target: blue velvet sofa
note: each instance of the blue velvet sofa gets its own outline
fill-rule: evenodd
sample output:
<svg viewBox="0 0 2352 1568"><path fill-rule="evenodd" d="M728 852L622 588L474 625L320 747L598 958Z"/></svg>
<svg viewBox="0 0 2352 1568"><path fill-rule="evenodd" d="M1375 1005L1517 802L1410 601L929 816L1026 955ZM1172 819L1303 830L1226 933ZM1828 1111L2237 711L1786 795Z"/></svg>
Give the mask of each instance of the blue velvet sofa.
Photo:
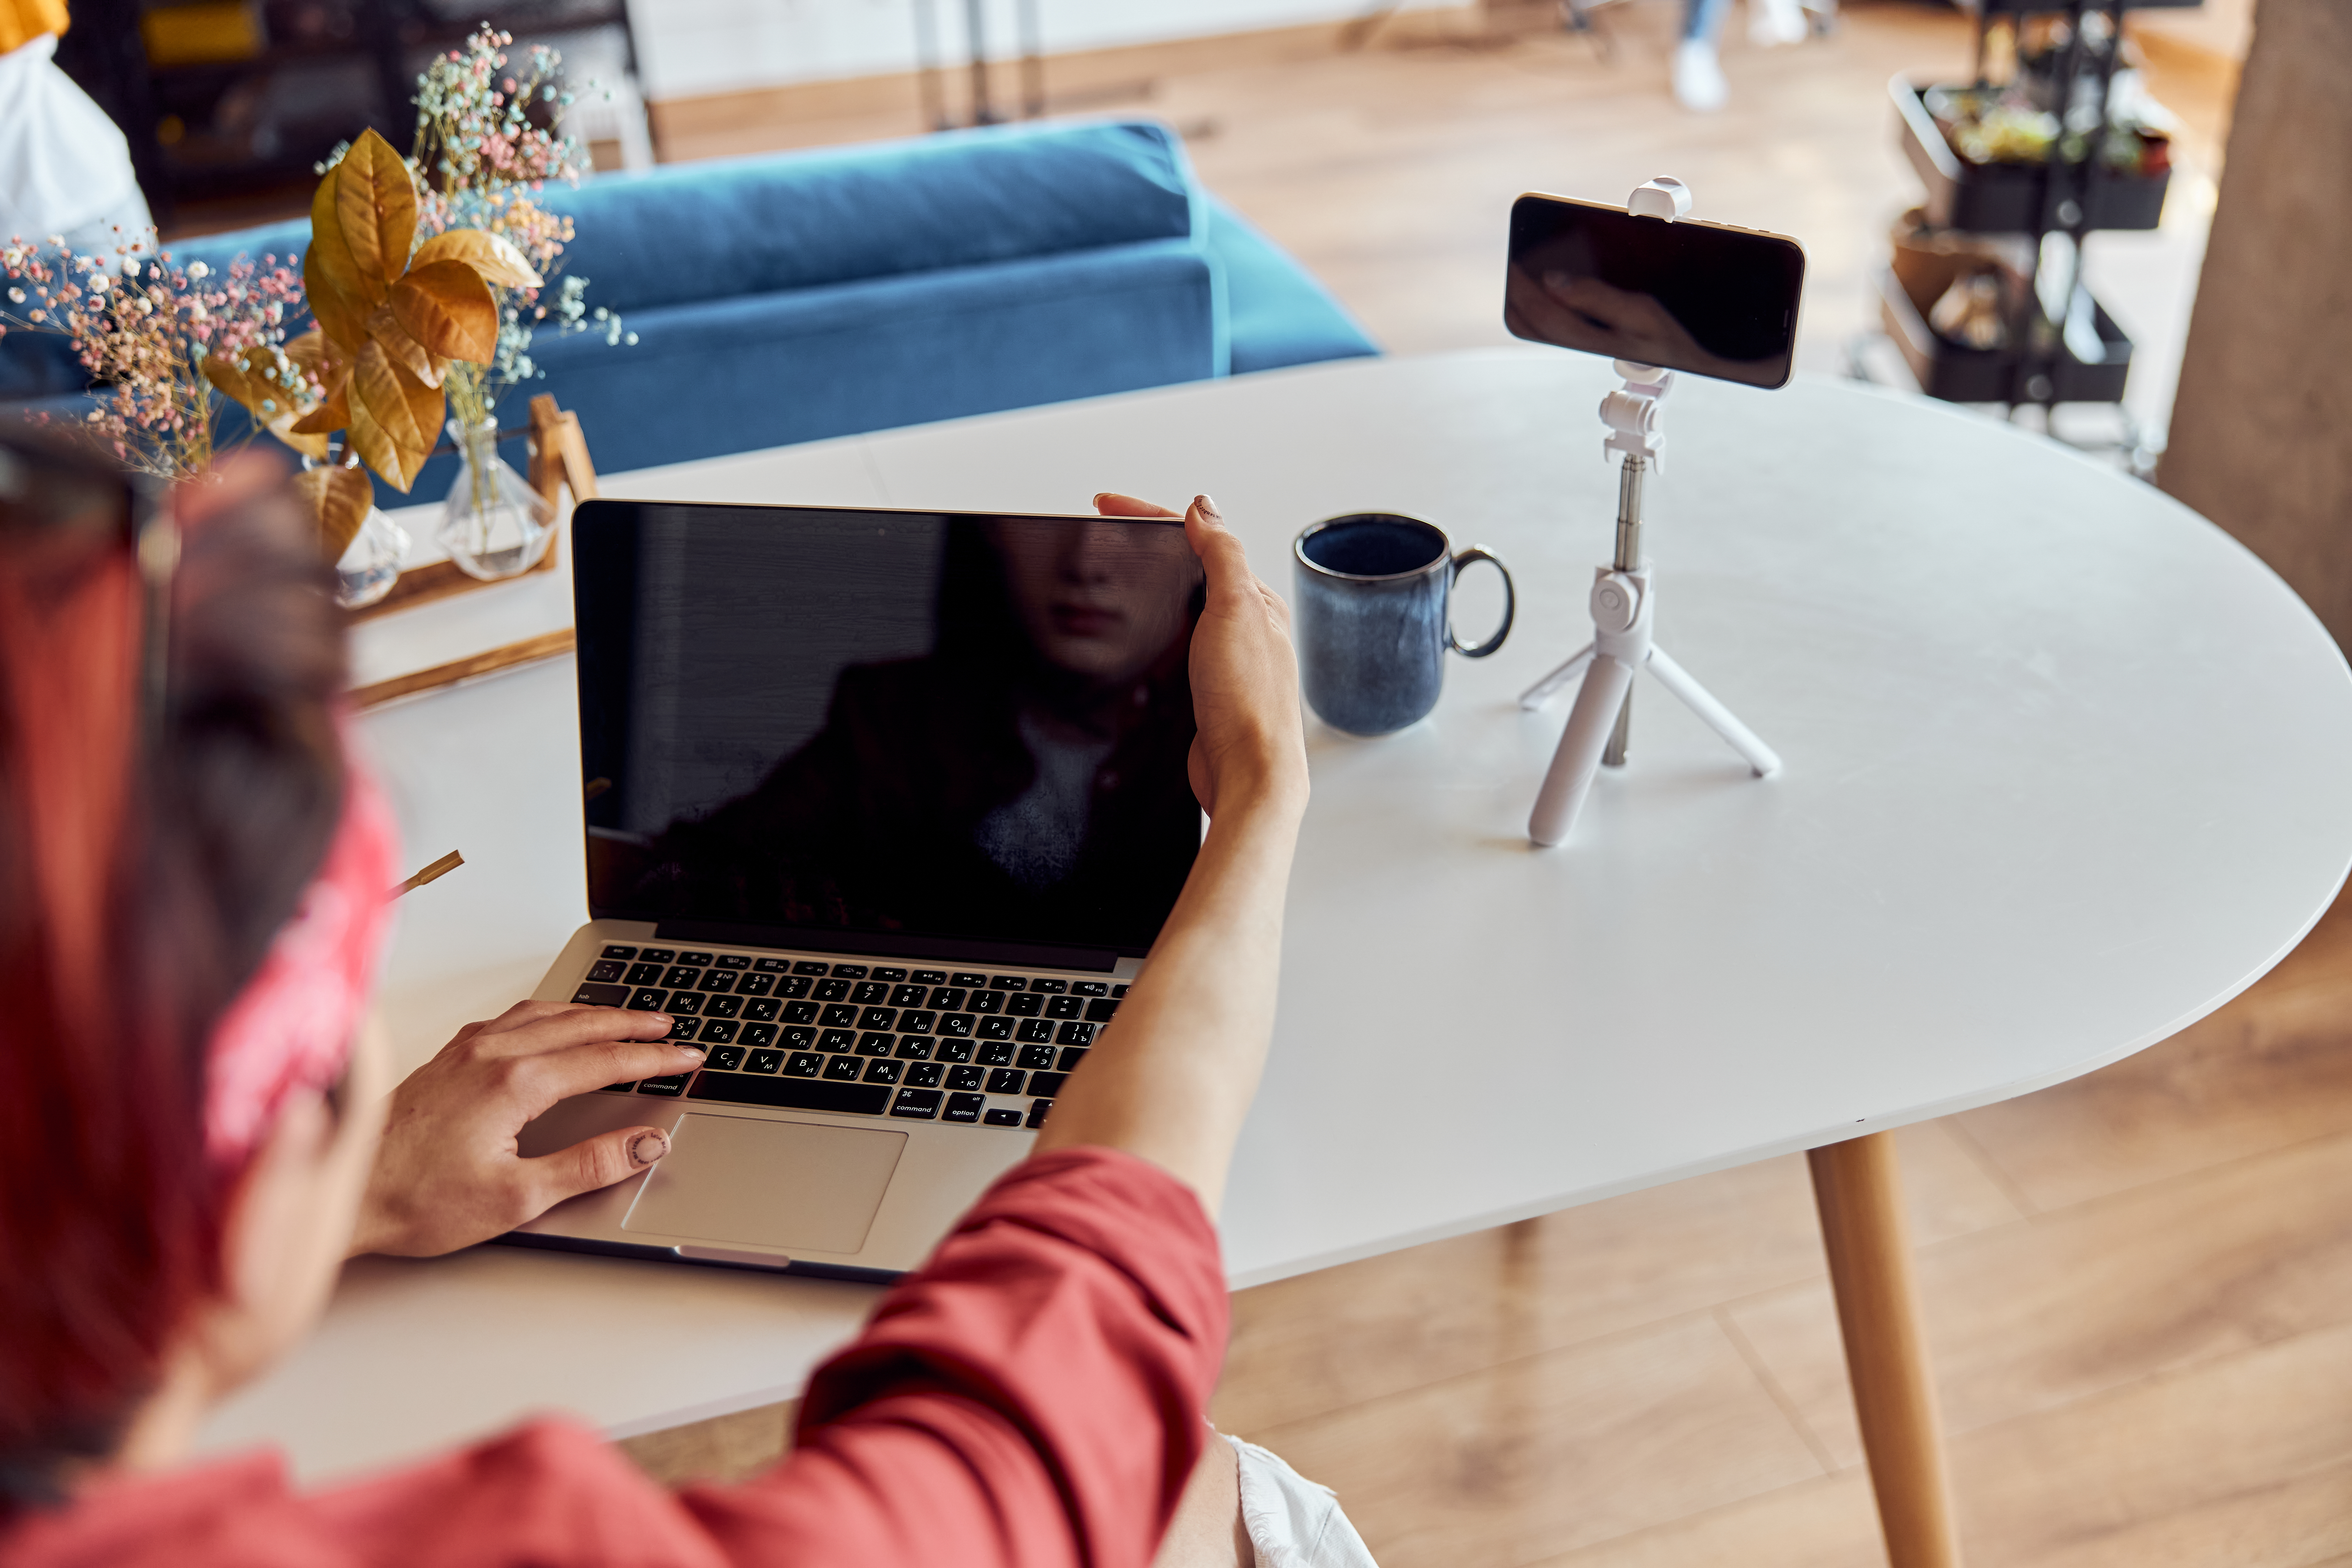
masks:
<svg viewBox="0 0 2352 1568"><path fill-rule="evenodd" d="M637 342L610 347L600 331L561 338L543 329L531 352L544 377L512 391L501 422L519 424L527 398L542 391L579 415L599 470L615 471L908 424L1379 352L1324 289L1262 235L1196 184L1178 138L1158 122L1112 121L1000 128L846 148L667 166L637 175L602 175L548 197L576 224L563 271L588 279L587 302L620 313ZM178 243L174 257L223 267L234 255L299 252L309 226L298 221ZM447 490L456 460L446 453L429 465L410 499L435 500Z"/></svg>

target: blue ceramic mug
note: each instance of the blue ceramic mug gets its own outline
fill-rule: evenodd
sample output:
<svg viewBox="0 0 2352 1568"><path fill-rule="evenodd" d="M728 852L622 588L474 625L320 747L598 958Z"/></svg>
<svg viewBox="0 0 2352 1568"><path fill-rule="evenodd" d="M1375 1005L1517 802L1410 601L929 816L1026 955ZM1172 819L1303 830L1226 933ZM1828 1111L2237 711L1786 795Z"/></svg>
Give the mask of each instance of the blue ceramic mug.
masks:
<svg viewBox="0 0 2352 1568"><path fill-rule="evenodd" d="M1304 695L1316 712L1334 727L1358 735L1383 735L1412 724L1431 711L1439 697L1448 649L1474 658L1488 657L1504 644L1515 616L1515 590L1507 567L1483 547L1454 553L1444 532L1425 521L1394 514L1365 513L1331 518L1303 530L1294 543L1294 578ZM1489 639L1472 647L1456 641L1449 621L1452 584L1465 567L1481 560L1501 572L1507 599L1500 625Z"/></svg>

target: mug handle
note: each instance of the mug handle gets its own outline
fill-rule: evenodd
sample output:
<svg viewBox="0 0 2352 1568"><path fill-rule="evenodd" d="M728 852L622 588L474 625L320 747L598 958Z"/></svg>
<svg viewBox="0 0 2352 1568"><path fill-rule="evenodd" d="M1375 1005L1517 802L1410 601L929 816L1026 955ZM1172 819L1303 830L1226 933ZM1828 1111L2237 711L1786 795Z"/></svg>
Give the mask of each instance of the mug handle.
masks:
<svg viewBox="0 0 2352 1568"><path fill-rule="evenodd" d="M1465 647L1455 638L1449 618L1446 633L1447 648L1472 658L1482 658L1494 653L1502 647L1513 626L1516 607L1515 587L1509 569L1499 558L1482 547L1474 547L1453 557L1452 576L1455 581L1464 568L1476 561L1494 564L1501 575L1506 593L1506 604L1499 626L1489 639L1474 647Z"/></svg>

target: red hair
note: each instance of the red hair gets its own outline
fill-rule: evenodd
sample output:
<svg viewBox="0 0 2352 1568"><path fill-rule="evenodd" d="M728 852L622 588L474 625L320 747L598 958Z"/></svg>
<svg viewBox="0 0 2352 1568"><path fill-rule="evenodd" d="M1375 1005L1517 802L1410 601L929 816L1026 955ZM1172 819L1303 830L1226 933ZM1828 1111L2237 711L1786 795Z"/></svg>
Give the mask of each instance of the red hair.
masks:
<svg viewBox="0 0 2352 1568"><path fill-rule="evenodd" d="M0 1515L57 1497L61 1469L112 1452L191 1311L217 1286L223 1209L235 1174L207 1163L203 1129L206 1047L214 1024L256 966L321 860L340 808L343 773L330 707L343 682L340 623L298 507L281 493L225 510L189 530L172 594L166 710L153 724L141 711L142 582L126 542L66 538L59 530L0 527Z"/></svg>

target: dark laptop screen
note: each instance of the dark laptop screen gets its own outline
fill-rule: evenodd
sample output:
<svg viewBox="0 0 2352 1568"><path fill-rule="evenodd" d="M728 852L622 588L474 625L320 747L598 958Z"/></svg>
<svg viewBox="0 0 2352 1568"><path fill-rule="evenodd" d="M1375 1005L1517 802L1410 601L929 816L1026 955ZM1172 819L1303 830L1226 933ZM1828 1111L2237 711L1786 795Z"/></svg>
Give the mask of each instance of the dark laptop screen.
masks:
<svg viewBox="0 0 2352 1568"><path fill-rule="evenodd" d="M1193 725L1186 665L1202 576L1179 525L1119 520L598 501L581 506L574 521L579 681L590 902L594 916L656 920L683 933L843 951L914 952L907 939L931 939L942 957L1026 947L1143 952L1172 907L1198 848L1200 815L1185 773Z"/></svg>

